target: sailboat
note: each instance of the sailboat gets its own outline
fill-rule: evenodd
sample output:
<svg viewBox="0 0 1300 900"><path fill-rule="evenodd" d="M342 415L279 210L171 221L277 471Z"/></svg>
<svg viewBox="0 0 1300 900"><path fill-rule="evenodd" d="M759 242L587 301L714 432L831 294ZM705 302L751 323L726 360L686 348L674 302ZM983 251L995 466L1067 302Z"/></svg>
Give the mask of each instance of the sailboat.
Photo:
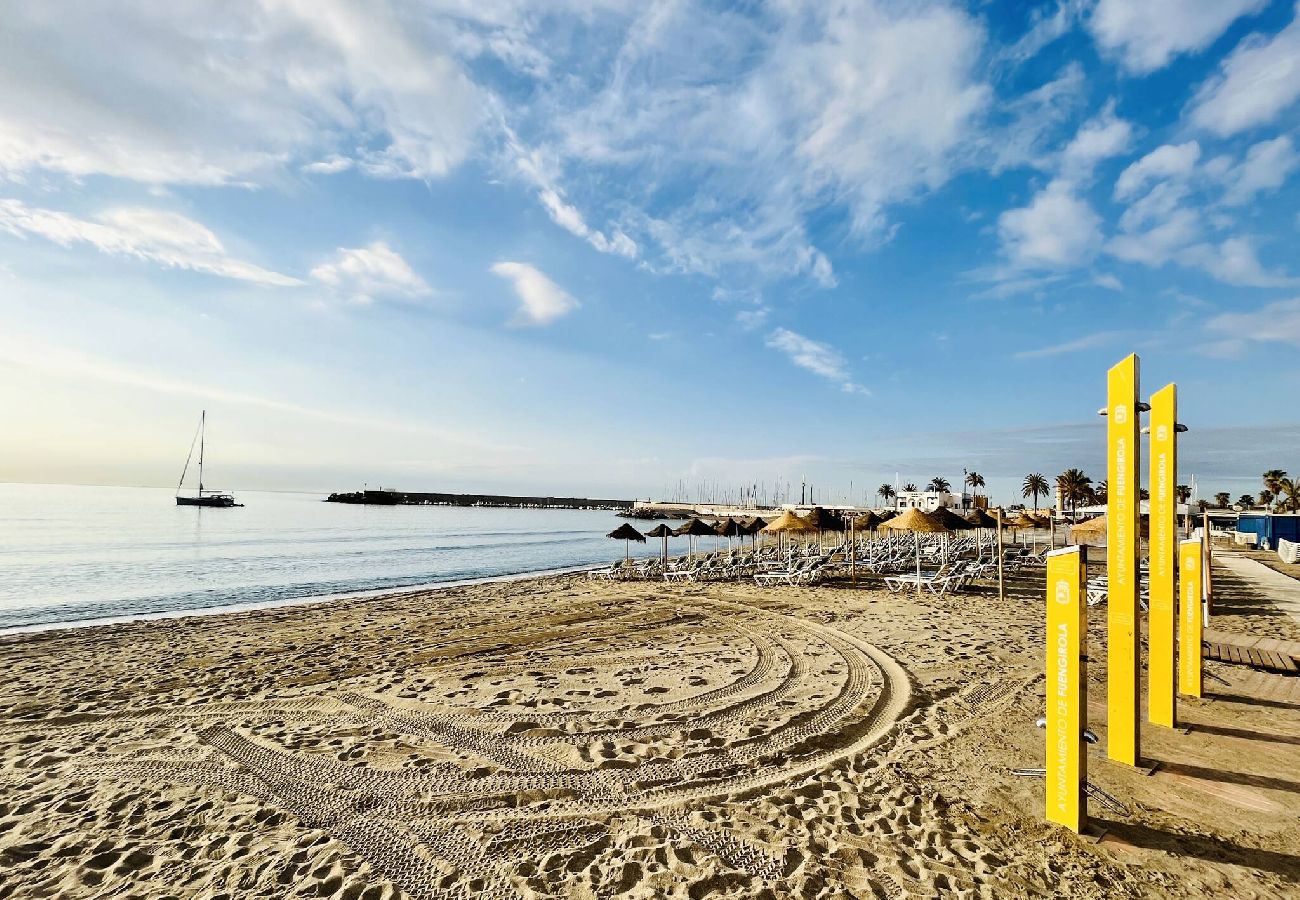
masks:
<svg viewBox="0 0 1300 900"><path fill-rule="evenodd" d="M203 476L205 444L206 410L203 409L199 428L193 441L178 485L175 499L178 506L193 506L227 508L244 506L236 502L233 493L207 490L204 485ZM193 453L194 445L197 441L199 449L198 467L199 471L197 496L182 496L181 491Z"/></svg>

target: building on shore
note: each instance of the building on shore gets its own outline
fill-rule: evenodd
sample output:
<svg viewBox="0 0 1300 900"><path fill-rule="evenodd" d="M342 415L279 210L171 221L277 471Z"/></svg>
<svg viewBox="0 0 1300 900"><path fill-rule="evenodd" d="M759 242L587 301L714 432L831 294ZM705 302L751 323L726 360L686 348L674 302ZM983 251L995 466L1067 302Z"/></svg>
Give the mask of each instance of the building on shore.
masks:
<svg viewBox="0 0 1300 900"><path fill-rule="evenodd" d="M940 508L946 508L965 511L975 505L976 498L969 494L932 491L898 491L895 498L896 508L900 511L915 508L928 513Z"/></svg>

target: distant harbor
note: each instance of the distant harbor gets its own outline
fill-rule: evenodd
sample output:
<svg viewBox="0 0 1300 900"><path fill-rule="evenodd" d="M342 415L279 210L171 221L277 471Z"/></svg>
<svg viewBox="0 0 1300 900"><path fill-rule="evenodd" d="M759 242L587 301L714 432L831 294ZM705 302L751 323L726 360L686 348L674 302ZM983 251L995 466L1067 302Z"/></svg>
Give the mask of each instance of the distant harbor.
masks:
<svg viewBox="0 0 1300 900"><path fill-rule="evenodd" d="M627 500L560 497L520 496L426 492L409 492L380 488L381 489L331 493L325 502L372 505L415 505L555 509L626 511L633 507L635 501Z"/></svg>

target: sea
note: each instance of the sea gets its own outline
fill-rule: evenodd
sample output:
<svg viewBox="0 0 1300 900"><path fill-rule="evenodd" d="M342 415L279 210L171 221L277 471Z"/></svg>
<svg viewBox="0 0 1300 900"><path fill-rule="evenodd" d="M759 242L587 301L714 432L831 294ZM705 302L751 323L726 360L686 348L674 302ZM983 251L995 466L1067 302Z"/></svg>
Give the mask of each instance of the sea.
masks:
<svg viewBox="0 0 1300 900"><path fill-rule="evenodd" d="M243 508L219 509L176 506L170 488L0 484L0 633L222 611L362 595L583 568L623 558L626 544L604 536L624 521L611 511L425 506L367 506L324 502L322 494L236 491ZM662 541L630 545L633 557L662 553ZM637 521L642 531L655 523Z"/></svg>

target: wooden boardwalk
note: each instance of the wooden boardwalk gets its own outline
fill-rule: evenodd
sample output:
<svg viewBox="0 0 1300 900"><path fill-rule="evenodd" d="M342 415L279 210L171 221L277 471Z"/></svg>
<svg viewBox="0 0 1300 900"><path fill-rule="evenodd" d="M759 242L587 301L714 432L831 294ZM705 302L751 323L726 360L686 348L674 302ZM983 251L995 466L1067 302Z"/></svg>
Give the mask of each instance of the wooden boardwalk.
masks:
<svg viewBox="0 0 1300 900"><path fill-rule="evenodd" d="M1300 642L1268 638L1260 638L1208 629L1205 633L1204 650L1205 658L1231 664L1242 665L1268 672L1292 675L1300 674Z"/></svg>

